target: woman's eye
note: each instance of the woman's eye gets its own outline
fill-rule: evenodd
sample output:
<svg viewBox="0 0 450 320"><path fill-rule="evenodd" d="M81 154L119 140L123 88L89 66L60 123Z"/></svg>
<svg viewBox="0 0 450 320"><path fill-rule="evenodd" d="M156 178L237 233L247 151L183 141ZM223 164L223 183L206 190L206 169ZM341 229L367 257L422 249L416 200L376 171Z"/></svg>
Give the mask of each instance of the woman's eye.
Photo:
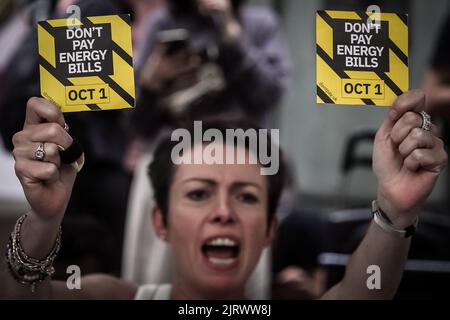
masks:
<svg viewBox="0 0 450 320"><path fill-rule="evenodd" d="M252 204L257 203L259 201L258 197L254 195L251 193L244 193L240 195L239 194L238 199L241 201L245 203Z"/></svg>
<svg viewBox="0 0 450 320"><path fill-rule="evenodd" d="M205 190L194 190L190 192L188 192L187 197L192 200L195 201L201 201L206 199L209 197L209 193Z"/></svg>

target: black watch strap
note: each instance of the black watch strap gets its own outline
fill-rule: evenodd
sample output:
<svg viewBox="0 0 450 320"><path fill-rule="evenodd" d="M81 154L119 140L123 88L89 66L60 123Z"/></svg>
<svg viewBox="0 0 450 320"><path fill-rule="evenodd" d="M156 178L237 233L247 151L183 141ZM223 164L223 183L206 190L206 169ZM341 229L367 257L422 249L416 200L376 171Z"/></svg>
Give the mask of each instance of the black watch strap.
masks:
<svg viewBox="0 0 450 320"><path fill-rule="evenodd" d="M392 222L386 214L380 209L376 200L372 201L372 212L374 216L374 220L377 225L381 227L384 231L401 237L408 238L415 234L417 227L418 223L418 219L416 219L415 223L402 230L401 229L397 229L393 226Z"/></svg>

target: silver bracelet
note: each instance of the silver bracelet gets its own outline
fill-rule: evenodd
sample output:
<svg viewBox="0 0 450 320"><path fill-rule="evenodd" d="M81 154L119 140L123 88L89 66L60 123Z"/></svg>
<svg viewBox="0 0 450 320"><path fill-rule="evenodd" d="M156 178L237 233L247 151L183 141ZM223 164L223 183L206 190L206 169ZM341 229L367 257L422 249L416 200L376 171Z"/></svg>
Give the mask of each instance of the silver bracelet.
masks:
<svg viewBox="0 0 450 320"><path fill-rule="evenodd" d="M27 216L26 214L19 218L15 225L13 232L11 234L9 243L7 245L6 260L8 268L11 274L16 281L24 285L31 285L31 291L34 292L37 285L54 274L55 270L53 266L54 261L61 246L61 228L60 226L55 244L45 259L37 259L29 257L25 252L20 242L21 230L22 225Z"/></svg>
<svg viewBox="0 0 450 320"><path fill-rule="evenodd" d="M385 213L380 209L378 205L377 200L372 201L372 210L374 221L378 226L386 232L403 238L408 238L412 236L415 232L417 228L418 222L418 218L416 218L415 223L404 229L398 229L393 226L392 222L389 221Z"/></svg>

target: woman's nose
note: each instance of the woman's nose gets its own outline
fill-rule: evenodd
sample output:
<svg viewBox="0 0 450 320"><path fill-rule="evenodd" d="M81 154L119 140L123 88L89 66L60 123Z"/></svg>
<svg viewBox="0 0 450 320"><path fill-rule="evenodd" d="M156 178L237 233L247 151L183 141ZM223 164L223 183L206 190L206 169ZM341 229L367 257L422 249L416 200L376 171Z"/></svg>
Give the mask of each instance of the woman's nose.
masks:
<svg viewBox="0 0 450 320"><path fill-rule="evenodd" d="M235 215L230 199L224 197L220 199L219 198L212 215L213 219L213 222L224 224L226 224L231 223L235 221Z"/></svg>

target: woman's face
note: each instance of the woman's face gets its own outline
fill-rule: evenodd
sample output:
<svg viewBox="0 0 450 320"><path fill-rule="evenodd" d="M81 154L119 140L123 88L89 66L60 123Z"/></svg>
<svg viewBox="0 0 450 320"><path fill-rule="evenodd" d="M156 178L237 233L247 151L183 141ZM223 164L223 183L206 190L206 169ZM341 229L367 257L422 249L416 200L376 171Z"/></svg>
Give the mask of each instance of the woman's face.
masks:
<svg viewBox="0 0 450 320"><path fill-rule="evenodd" d="M260 175L260 168L259 164L211 165L202 164L194 165L181 164L177 167L170 190L169 201L168 226L159 232L164 232L167 240L172 245L176 260L177 279L183 279L184 285L207 294L212 298L230 295L243 289L247 280L259 259L262 249L272 240L273 228L267 229L267 178Z"/></svg>

